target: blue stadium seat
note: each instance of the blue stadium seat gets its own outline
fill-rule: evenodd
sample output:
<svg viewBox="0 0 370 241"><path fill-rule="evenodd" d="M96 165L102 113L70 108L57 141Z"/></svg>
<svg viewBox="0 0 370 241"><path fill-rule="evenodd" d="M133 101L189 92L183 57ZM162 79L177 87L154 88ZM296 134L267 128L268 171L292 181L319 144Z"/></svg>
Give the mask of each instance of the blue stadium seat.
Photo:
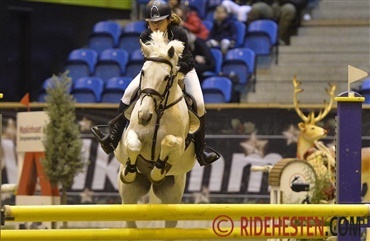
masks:
<svg viewBox="0 0 370 241"><path fill-rule="evenodd" d="M215 8L222 3L223 0L207 0L207 8Z"/></svg>
<svg viewBox="0 0 370 241"><path fill-rule="evenodd" d="M118 45L118 41L121 34L121 25L116 22L112 21L102 21L95 24L92 33L89 37L88 43L88 47L95 50L99 53L106 49L109 49L114 48Z"/></svg>
<svg viewBox="0 0 370 241"><path fill-rule="evenodd" d="M368 91L364 91L360 94L365 98L365 101L362 103L369 104L370 104L370 90L366 90Z"/></svg>
<svg viewBox="0 0 370 241"><path fill-rule="evenodd" d="M210 31L212 30L213 26L213 21L209 20L205 20L207 19L203 20L202 21L203 25Z"/></svg>
<svg viewBox="0 0 370 241"><path fill-rule="evenodd" d="M130 76L129 77L133 78L138 74L139 74L142 68L144 61L144 57L141 51L141 49L137 49L132 53L129 61L126 67L125 77L126 76Z"/></svg>
<svg viewBox="0 0 370 241"><path fill-rule="evenodd" d="M207 71L203 73L203 76L206 77L214 76L219 74L222 70L223 59L223 55L220 49L214 48L210 48L210 50L214 58L215 62L215 71Z"/></svg>
<svg viewBox="0 0 370 241"><path fill-rule="evenodd" d="M214 16L215 8L211 7L213 8L207 8L205 18L204 16L204 20L211 21L211 23L214 19Z"/></svg>
<svg viewBox="0 0 370 241"><path fill-rule="evenodd" d="M137 33L141 34L146 28L147 30L147 23L145 21L141 21L139 20L137 21L133 21L128 23L124 26L123 31L125 33Z"/></svg>
<svg viewBox="0 0 370 241"><path fill-rule="evenodd" d="M132 79L133 78L127 77L113 77L106 82L104 90L101 97L101 102L106 103L118 103L121 98L122 98L123 94L127 87L130 83Z"/></svg>
<svg viewBox="0 0 370 241"><path fill-rule="evenodd" d="M50 77L46 79L45 79L41 88L39 92L37 101L40 102L44 102L46 101L45 98L47 94L47 91L45 91L49 88L53 88L52 82L52 78L54 77ZM71 93L72 87L72 83L69 87L68 92L69 93ZM57 75L56 78L58 78Z"/></svg>
<svg viewBox="0 0 370 241"><path fill-rule="evenodd" d="M103 81L106 81L112 77L118 76L122 76L124 73L129 59L129 55L126 50L122 49L107 49L102 52L99 57L98 63L96 65L95 72L94 76L100 77Z"/></svg>
<svg viewBox="0 0 370 241"><path fill-rule="evenodd" d="M51 87L51 83L52 77L50 77L45 80L44 81L40 91L39 92L38 98L38 102L44 102L46 101L45 98L47 94L46 91L47 88Z"/></svg>
<svg viewBox="0 0 370 241"><path fill-rule="evenodd" d="M130 57L130 61L144 61L144 56L141 50L142 49L138 49L134 51L133 52Z"/></svg>
<svg viewBox="0 0 370 241"><path fill-rule="evenodd" d="M238 76L239 80L239 84L246 85L251 78L254 77L256 66L256 58L255 54L251 49L245 48L236 48L228 51L225 56L222 67L222 72L225 74L230 76L234 74Z"/></svg>
<svg viewBox="0 0 370 241"><path fill-rule="evenodd" d="M129 33L123 32L120 37L119 42L119 48L126 50L130 55L135 51L135 50L140 49L140 45L139 41L140 33L131 32Z"/></svg>
<svg viewBox="0 0 370 241"><path fill-rule="evenodd" d="M360 93L365 99L364 103L369 104L370 104L370 77L366 77L368 78L365 78L361 86L361 89Z"/></svg>
<svg viewBox="0 0 370 241"><path fill-rule="evenodd" d="M185 2L184 0L184 4L190 7L190 9L197 11L198 14L201 19L203 19L204 18L206 14L207 2L206 0L186 0Z"/></svg>
<svg viewBox="0 0 370 241"><path fill-rule="evenodd" d="M202 84L202 87L204 99L205 103L225 103L230 102L233 88L233 86L232 82L229 78L225 77L217 76L213 76L215 77L210 77L205 79Z"/></svg>
<svg viewBox="0 0 370 241"><path fill-rule="evenodd" d="M94 77L86 76L88 77L84 77L80 78L74 83L71 94L72 94L78 103L95 103L100 102L102 93L104 88L104 81L98 77Z"/></svg>
<svg viewBox="0 0 370 241"><path fill-rule="evenodd" d="M370 77L368 77L364 79L362 84L361 86L361 90L370 90Z"/></svg>
<svg viewBox="0 0 370 241"><path fill-rule="evenodd" d="M77 49L72 51L69 55L66 63L64 66L64 70L68 70L69 72L68 76L71 77L72 81L73 82L77 80L79 78L85 76L89 76L93 74L95 69L95 66L97 62L98 58L98 54L95 50L84 48L80 49Z"/></svg>
<svg viewBox="0 0 370 241"><path fill-rule="evenodd" d="M274 21L265 19L263 20L256 20L250 23L248 29L246 36L244 40L244 47L252 49L256 55L270 55L273 48L275 47L276 63L278 62L278 25Z"/></svg>
<svg viewBox="0 0 370 241"><path fill-rule="evenodd" d="M216 48L212 48L210 49L213 56L215 60L215 64L216 68L215 71L217 74L221 72L222 70L223 59L223 55L221 51L222 50L220 50Z"/></svg>
<svg viewBox="0 0 370 241"><path fill-rule="evenodd" d="M236 27L237 31L237 39L235 45L235 47L243 47L245 39L246 33L246 25L243 23L237 20L234 20L234 23Z"/></svg>

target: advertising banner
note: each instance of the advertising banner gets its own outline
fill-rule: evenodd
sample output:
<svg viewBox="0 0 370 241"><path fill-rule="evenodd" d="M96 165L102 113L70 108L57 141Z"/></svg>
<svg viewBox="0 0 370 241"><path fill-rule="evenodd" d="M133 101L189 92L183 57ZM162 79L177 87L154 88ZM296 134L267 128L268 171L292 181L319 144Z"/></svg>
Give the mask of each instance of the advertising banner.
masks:
<svg viewBox="0 0 370 241"><path fill-rule="evenodd" d="M268 173L251 171L253 166L273 165L283 158L296 157L296 150L299 131L297 124L301 121L293 109L236 109L208 110L207 117L206 135L207 145L217 150L222 155L221 159L210 166L201 167L197 164L188 174L184 202L194 202L207 201L227 203L256 202L260 203L269 202L269 196ZM75 177L73 186L69 191L70 203L119 203L120 199L118 194L117 175L120 163L111 155L106 155L90 132L90 127L97 124L104 124L114 117L115 110L89 109L77 109L77 116L83 141L83 153L86 163L83 172ZM16 132L13 132L16 114L13 110L3 113L3 126L2 153L3 164L2 169L2 183L13 183L17 181L18 161L15 154L16 146ZM329 147L335 144L335 113L330 113L324 120L317 124L325 128L328 132L328 136L321 140ZM370 112L363 111L363 146L370 146ZM36 128L42 124L42 112L39 117L37 122L27 122L24 127Z"/></svg>
<svg viewBox="0 0 370 241"><path fill-rule="evenodd" d="M17 113L17 152L44 152L44 147L42 142L44 135L44 126L48 123L49 119L48 115L43 111L37 111L33 112L21 112Z"/></svg>

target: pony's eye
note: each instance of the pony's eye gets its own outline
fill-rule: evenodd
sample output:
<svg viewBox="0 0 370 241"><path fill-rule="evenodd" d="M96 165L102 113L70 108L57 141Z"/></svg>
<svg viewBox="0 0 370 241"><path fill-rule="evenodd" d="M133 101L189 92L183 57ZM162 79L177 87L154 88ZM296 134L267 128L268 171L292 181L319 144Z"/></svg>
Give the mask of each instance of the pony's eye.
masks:
<svg viewBox="0 0 370 241"><path fill-rule="evenodd" d="M143 77L145 74L145 73L142 69L141 73Z"/></svg>
<svg viewBox="0 0 370 241"><path fill-rule="evenodd" d="M168 81L170 79L170 75L168 75L164 77L164 81Z"/></svg>

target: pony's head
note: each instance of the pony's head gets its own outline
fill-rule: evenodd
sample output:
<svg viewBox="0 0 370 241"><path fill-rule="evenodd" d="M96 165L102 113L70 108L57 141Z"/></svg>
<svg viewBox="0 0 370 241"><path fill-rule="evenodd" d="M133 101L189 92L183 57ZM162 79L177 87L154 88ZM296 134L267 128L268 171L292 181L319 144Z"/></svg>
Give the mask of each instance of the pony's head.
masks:
<svg viewBox="0 0 370 241"><path fill-rule="evenodd" d="M145 58L145 59L156 58L162 58L170 62L173 67L172 68L173 73L176 74L178 69L178 61L184 49L184 45L183 42L177 40L173 40L168 43L167 44L162 32L157 31L151 34L151 40L145 44L140 40L141 49ZM143 67L143 70L145 70L146 65L151 64L146 62Z"/></svg>
<svg viewBox="0 0 370 241"><path fill-rule="evenodd" d="M139 123L145 125L149 123L154 112L158 110L159 106L164 106L172 97L168 95L174 94L175 90L170 92L171 89L178 89L178 82L177 73L179 68L178 63L184 48L184 44L178 40L174 40L167 43L166 42L161 32L153 32L151 36L151 41L145 44L140 40L141 49L145 58L145 62L142 68L141 73L140 87L141 93L140 99L141 107L139 110Z"/></svg>

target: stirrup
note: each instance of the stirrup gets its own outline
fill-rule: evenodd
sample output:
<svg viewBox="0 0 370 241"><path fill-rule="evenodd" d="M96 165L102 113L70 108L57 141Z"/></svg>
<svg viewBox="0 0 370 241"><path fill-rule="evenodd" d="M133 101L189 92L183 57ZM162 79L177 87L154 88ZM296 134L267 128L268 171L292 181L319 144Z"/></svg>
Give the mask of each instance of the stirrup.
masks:
<svg viewBox="0 0 370 241"><path fill-rule="evenodd" d="M207 150L208 152L212 152L216 154L217 155L217 159L215 160L218 160L221 156L221 154L214 149L210 147L206 146L205 145L204 150Z"/></svg>
<svg viewBox="0 0 370 241"><path fill-rule="evenodd" d="M103 128L108 128L109 130L109 125L97 125L92 127L91 126L91 130L93 134L98 140L100 143L104 143L107 139L109 136L109 132L108 134L104 134L101 130Z"/></svg>
<svg viewBox="0 0 370 241"><path fill-rule="evenodd" d="M201 157L199 157L199 159L197 155L197 160L201 167L202 166L206 166L210 165L215 162L221 157L220 153L219 153L213 149L209 147L205 146L203 149L202 153L199 154L203 156ZM205 152L208 152L210 155L211 153L216 155L216 158L213 160L209 162L207 162L207 161L204 155L205 155Z"/></svg>
<svg viewBox="0 0 370 241"><path fill-rule="evenodd" d="M109 128L109 125L100 125L98 126L93 126L91 129L91 130L93 134L96 138L100 144L105 153L109 155L110 154L113 152L114 152L115 148L111 142L110 135L111 134L105 134L99 129L102 128Z"/></svg>

